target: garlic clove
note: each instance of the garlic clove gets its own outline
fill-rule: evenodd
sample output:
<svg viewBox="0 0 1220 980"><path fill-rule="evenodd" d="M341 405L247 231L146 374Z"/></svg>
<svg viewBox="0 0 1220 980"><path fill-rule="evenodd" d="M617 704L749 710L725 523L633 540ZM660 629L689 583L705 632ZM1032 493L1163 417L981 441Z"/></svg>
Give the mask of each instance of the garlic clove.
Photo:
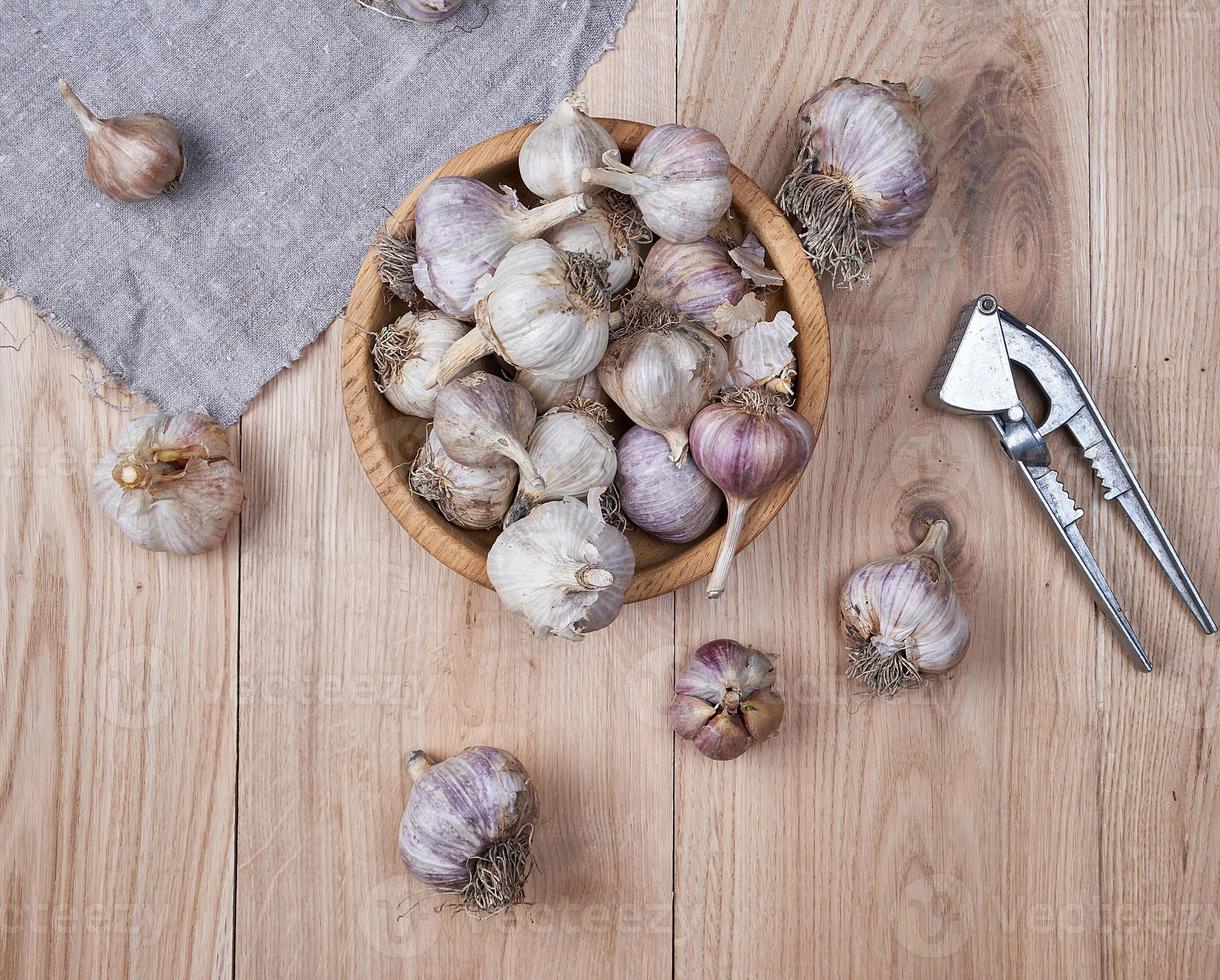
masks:
<svg viewBox="0 0 1220 980"><path fill-rule="evenodd" d="M721 713L714 717L698 731L693 740L696 748L704 755L716 761L729 761L742 755L750 748L753 742L741 719L735 714Z"/></svg>
<svg viewBox="0 0 1220 980"><path fill-rule="evenodd" d="M742 703L740 711L742 720L751 738L756 742L764 741L776 734L783 721L784 713L784 703L783 698L768 687L757 691Z"/></svg>
<svg viewBox="0 0 1220 980"><path fill-rule="evenodd" d="M107 196L123 204L153 197L172 190L177 186L185 170L185 156L181 140L173 123L160 114L144 114L127 117L99 118L80 100L67 82L60 79L58 90L78 119L85 134L87 146L86 169L91 182Z"/></svg>
<svg viewBox="0 0 1220 980"><path fill-rule="evenodd" d="M526 139L520 151L518 164L522 180L529 189L544 200L552 200L568 195L593 191L593 186L582 180L582 170L598 166L606 154L617 160L619 151L611 135L588 115L588 103L584 96L574 92L568 94Z"/></svg>
<svg viewBox="0 0 1220 980"><path fill-rule="evenodd" d="M716 711L715 707L702 699L686 695L678 695L671 700L668 710L671 727L682 739L693 740L703 726L712 718Z"/></svg>

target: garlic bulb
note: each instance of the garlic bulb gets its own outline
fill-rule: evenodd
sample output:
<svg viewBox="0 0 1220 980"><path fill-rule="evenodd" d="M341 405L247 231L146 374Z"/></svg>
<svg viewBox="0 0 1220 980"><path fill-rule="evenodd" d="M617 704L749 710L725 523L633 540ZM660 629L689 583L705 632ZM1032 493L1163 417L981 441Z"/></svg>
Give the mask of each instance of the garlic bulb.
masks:
<svg viewBox="0 0 1220 980"><path fill-rule="evenodd" d="M99 118L79 99L67 82L59 80L58 90L77 117L84 131L87 145L86 169L91 182L101 191L115 201L126 203L153 197L175 189L185 170L185 156L181 140L173 123L160 114L143 114L129 117Z"/></svg>
<svg viewBox="0 0 1220 980"><path fill-rule="evenodd" d="M726 350L717 338L692 319L677 317L667 324L659 323L629 331L610 345L598 369L598 376L603 388L634 422L663 435L670 448L670 458L680 466L687 451L687 430L692 420L724 382L728 366Z"/></svg>
<svg viewBox="0 0 1220 980"><path fill-rule="evenodd" d="M604 522L598 494L591 493L587 505L571 499L544 503L500 533L487 555L487 574L507 610L522 616L538 636L550 634L577 641L586 633L607 627L620 613L625 592L635 568L634 552L624 535Z"/></svg>
<svg viewBox="0 0 1220 980"><path fill-rule="evenodd" d="M631 196L636 202L649 228L662 238L672 242L694 242L708 235L726 213L732 198L728 154L720 140L705 130L669 124L655 128L644 137L634 155L630 167L621 164L616 153L604 156L601 168L590 168L581 175L585 182L610 188Z"/></svg>
<svg viewBox="0 0 1220 980"><path fill-rule="evenodd" d="M614 442L605 427L610 420L610 413L603 405L577 398L574 402L550 410L538 420L527 442L528 455L544 485L536 489L522 484L505 519L506 526L521 518L539 503L571 497L585 497L591 490L609 488L613 483L618 463Z"/></svg>
<svg viewBox="0 0 1220 980"><path fill-rule="evenodd" d="M680 467L670 459L668 445L663 436L641 426L634 426L620 438L617 445L618 465L615 481L622 510L635 526L664 541L686 543L701 537L713 524L724 505L723 493L689 459Z"/></svg>
<svg viewBox="0 0 1220 980"><path fill-rule="evenodd" d="M426 23L438 22L454 14L461 6L464 0L392 0L395 7L410 19Z"/></svg>
<svg viewBox="0 0 1220 980"><path fill-rule="evenodd" d="M436 179L422 191L415 209L417 260L412 270L416 288L433 304L458 319L471 320L474 315L476 285L483 276L494 271L513 245L534 238L565 219L588 210L591 201L586 195L575 195L527 211L508 188L501 195L476 179L461 177L444 177Z"/></svg>
<svg viewBox="0 0 1220 980"><path fill-rule="evenodd" d="M210 550L221 542L234 516L240 511L244 495L244 480L236 464L230 460L230 450L223 430L204 413L173 416L152 413L128 423L94 471L92 482L96 499L104 512L134 542L147 550L192 555Z"/></svg>
<svg viewBox="0 0 1220 980"><path fill-rule="evenodd" d="M418 314L409 312L380 330L373 343L371 351L378 380L377 388L398 411L425 419L432 419L438 388L426 386L430 376L436 370L445 351L470 330L469 326L438 311L426 311Z"/></svg>
<svg viewBox="0 0 1220 980"><path fill-rule="evenodd" d="M773 690L775 675L772 659L765 654L729 639L719 639L701 646L675 680L675 696L668 707L671 728L683 739L691 740L701 753L714 760L725 761L737 758L754 745L775 735L783 721L784 705L782 697Z"/></svg>
<svg viewBox="0 0 1220 980"><path fill-rule="evenodd" d="M518 464L522 482L540 489L540 481L524 445L535 423L536 412L530 395L520 386L481 371L477 371L444 386L438 393L434 408L433 432L449 457L465 466L478 467L490 466L505 457Z"/></svg>
<svg viewBox="0 0 1220 980"><path fill-rule="evenodd" d="M647 315L649 304L689 315L710 328L715 324L715 312L724 305L734 306L750 294L749 283L722 245L708 238L690 243L657 242L650 251L641 269L639 282L631 294L629 307L624 312L628 323L637 322L641 315Z"/></svg>
<svg viewBox="0 0 1220 980"><path fill-rule="evenodd" d="M538 799L529 775L522 763L507 750L478 745L435 765L421 750L408 755L406 769L414 783L398 831L398 849L405 866L414 877L441 892L456 896L455 905L480 919L524 902L526 881L534 866L531 854L532 835L538 816Z"/></svg>
<svg viewBox="0 0 1220 980"><path fill-rule="evenodd" d="M606 349L610 324L609 295L604 263L584 253L566 253L537 238L514 246L503 258L495 274L480 284L475 330L452 346L441 362L438 378L441 384L455 376L469 361L494 352L514 367L531 371L534 376L558 382L582 377L596 367Z"/></svg>
<svg viewBox="0 0 1220 980"><path fill-rule="evenodd" d="M578 398L605 405L607 399L594 370L584 376L564 381L553 381L539 377L527 368L517 372L514 380L528 391L534 400L537 410L540 414L556 407L568 404Z"/></svg>
<svg viewBox="0 0 1220 980"><path fill-rule="evenodd" d="M468 529L488 529L498 524L507 513L517 485L518 469L510 460L501 458L487 465L474 467L457 463L446 453L435 432L429 432L427 439L412 463L409 480L410 488L422 498L433 502L449 522Z"/></svg>
<svg viewBox="0 0 1220 980"><path fill-rule="evenodd" d="M767 267L765 249L755 234L750 233L740 245L730 250L728 254L741 271L754 285L767 289L778 287L784 285L784 278L780 273Z"/></svg>
<svg viewBox="0 0 1220 980"><path fill-rule="evenodd" d="M727 384L732 387L744 388L755 387L789 398L792 394L796 375L796 360L790 345L797 335L793 318L788 312L780 311L772 321L762 321L740 332L729 340L729 368Z"/></svg>
<svg viewBox="0 0 1220 980"><path fill-rule="evenodd" d="M518 164L521 177L527 188L545 201L594 190L581 176L585 169L598 167L606 153L618 158L618 147L608 132L589 116L587 98L574 92L567 95L554 110L527 138L521 148Z"/></svg>
<svg viewBox="0 0 1220 980"><path fill-rule="evenodd" d="M905 688L918 686L927 675L942 674L956 665L963 657L969 641L969 625L944 561L943 549L950 530L946 521L934 522L921 545L904 555L871 563L855 571L843 585L839 601L841 625L850 642L846 676L859 678L869 692L890 698Z"/></svg>
<svg viewBox="0 0 1220 980"><path fill-rule="evenodd" d="M621 225L612 222L607 212L594 205L587 213L568 219L546 232L542 238L562 251L587 253L606 263L610 295L617 294L629 284L639 265L639 244L624 231Z"/></svg>
<svg viewBox="0 0 1220 980"><path fill-rule="evenodd" d="M835 286L849 286L865 278L874 248L894 245L908 237L918 226L930 206L937 184L937 156L928 131L917 114L931 96L931 82L926 79L914 86L889 82L873 85L847 77L839 78L800 106L798 151L794 168L775 199L782 210L802 226L801 239L817 273L830 275Z"/></svg>

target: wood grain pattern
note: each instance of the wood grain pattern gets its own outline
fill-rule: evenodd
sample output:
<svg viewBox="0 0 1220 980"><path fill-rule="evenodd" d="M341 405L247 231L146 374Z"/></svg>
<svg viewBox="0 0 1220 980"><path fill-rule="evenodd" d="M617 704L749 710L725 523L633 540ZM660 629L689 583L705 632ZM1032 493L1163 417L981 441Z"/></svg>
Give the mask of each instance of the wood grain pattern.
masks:
<svg viewBox="0 0 1220 980"><path fill-rule="evenodd" d="M353 443L371 483L389 512L422 547L452 570L488 589L486 557L496 536L495 531L471 531L449 524L435 507L413 493L408 482L409 468L425 439L430 422L398 413L380 392L371 350L373 337L405 311L380 281L380 261L371 248L361 265L344 317L341 375L344 408ZM793 406L819 434L827 406L830 369L828 328L819 288L800 243L785 217L761 189L737 167L730 168L734 212L765 246L771 264L786 280L767 300L771 315L782 309L792 314L798 334L792 345L799 373ZM645 601L681 588L711 573L724 533L723 520L696 541L681 545L664 542L635 529L627 533L635 553L635 571L625 595L626 602ZM416 201L433 179L455 176L475 177L494 187L510 185L522 192L516 160L534 126L524 126L491 138L455 156L419 183L387 219L386 230L401 235L413 234ZM738 544L738 551L749 545L782 508L802 476L798 474L767 491L752 505ZM652 127L637 122L603 118L599 120L624 153L634 152Z"/></svg>

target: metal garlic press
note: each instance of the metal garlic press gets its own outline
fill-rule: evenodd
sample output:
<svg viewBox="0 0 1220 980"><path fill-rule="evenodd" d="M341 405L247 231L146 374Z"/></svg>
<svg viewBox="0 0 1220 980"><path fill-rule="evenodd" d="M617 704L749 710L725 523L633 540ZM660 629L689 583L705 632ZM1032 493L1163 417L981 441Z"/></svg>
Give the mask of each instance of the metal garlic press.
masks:
<svg viewBox="0 0 1220 980"><path fill-rule="evenodd" d="M1140 534L1183 601L1208 635L1217 632L1215 623L1083 381L1064 354L1042 334L998 305L994 296L984 294L963 309L928 388L926 399L932 406L951 412L984 417L993 425L1007 454L1016 464L1085 575L1101 607L1146 672L1152 665L1078 528L1083 511L1075 504L1053 468L1045 437L1064 426L1085 454L1105 489L1105 499L1117 501ZM1025 368L1045 395L1049 414L1038 426L1017 391L1012 364Z"/></svg>

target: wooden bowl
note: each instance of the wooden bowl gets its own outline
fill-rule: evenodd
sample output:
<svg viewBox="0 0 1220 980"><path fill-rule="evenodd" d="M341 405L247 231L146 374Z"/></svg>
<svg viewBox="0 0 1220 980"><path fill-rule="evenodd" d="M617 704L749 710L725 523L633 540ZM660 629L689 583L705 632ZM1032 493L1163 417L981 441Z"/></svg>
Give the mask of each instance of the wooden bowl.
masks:
<svg viewBox="0 0 1220 980"><path fill-rule="evenodd" d="M490 588L485 559L496 532L468 531L449 524L432 505L412 494L407 483L408 468L423 440L428 421L399 414L378 391L371 354L371 335L401 315L406 309L380 282L376 257L370 249L361 266L346 310L341 370L345 410L354 445L372 485L395 519L433 556L471 581ZM783 275L787 285L768 296L768 311L787 310L793 316L798 334L794 343L798 372L795 408L820 433L828 396L830 372L828 326L818 285L797 238L783 214L746 175L732 167L733 211L765 245L769 263ZM665 543L636 530L628 533L636 555L636 573L625 595L628 603L667 594L710 573L723 533L723 520L697 541L685 545ZM422 188L438 176L473 176L494 187L505 183L522 189L516 163L522 144L535 126L525 126L493 137L455 156L415 188L386 224L402 234L413 227L414 206ZM796 486L799 475L761 496L750 511L739 547L748 545L778 513ZM601 119L622 150L631 153L652 127L636 122Z"/></svg>

